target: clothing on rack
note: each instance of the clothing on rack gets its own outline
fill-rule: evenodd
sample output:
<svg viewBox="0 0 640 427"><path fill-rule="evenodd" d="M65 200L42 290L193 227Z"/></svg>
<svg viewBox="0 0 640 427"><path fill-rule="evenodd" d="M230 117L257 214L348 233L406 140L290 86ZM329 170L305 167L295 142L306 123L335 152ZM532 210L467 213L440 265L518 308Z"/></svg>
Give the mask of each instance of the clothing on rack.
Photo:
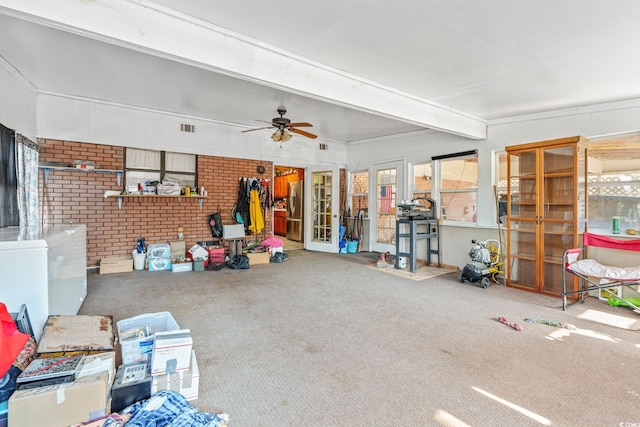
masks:
<svg viewBox="0 0 640 427"><path fill-rule="evenodd" d="M271 180L264 178L255 178L241 177L239 180L238 199L232 213L233 218L239 223L243 223L246 230L253 234L259 234L264 228L264 215L263 210L270 209L274 207L274 201L271 189Z"/></svg>
<svg viewBox="0 0 640 427"><path fill-rule="evenodd" d="M258 189L252 189L250 192L250 215L251 223L248 228L254 234L258 234L263 231L264 225L264 221L262 213L262 208Z"/></svg>

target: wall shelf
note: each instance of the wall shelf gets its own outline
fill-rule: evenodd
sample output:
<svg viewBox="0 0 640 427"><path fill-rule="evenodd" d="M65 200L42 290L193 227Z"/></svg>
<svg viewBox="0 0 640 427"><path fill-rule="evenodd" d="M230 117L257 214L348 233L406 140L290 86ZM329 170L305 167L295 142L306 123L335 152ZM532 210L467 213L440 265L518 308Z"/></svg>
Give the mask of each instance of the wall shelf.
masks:
<svg viewBox="0 0 640 427"><path fill-rule="evenodd" d="M134 194L120 194L113 195L109 195L105 195L105 198L118 198L118 209L121 209L123 198L163 198L186 199L199 199L199 209L202 210L203 199L208 198L208 196L194 196L172 195L164 195L150 194L146 195Z"/></svg>
<svg viewBox="0 0 640 427"><path fill-rule="evenodd" d="M44 172L44 181L45 185L48 184L48 175L50 170L55 171L55 170L75 172L98 173L116 174L117 181L117 185L120 186L121 178L123 171L121 170L95 169L91 169L71 167L60 166L46 165L39 165L39 169L42 169Z"/></svg>

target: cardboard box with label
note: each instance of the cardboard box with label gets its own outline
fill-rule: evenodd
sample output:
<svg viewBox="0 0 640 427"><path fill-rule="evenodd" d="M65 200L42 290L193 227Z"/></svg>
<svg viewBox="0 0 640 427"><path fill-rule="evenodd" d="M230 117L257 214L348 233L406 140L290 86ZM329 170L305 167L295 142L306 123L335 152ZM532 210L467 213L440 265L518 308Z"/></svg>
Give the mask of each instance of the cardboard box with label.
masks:
<svg viewBox="0 0 640 427"><path fill-rule="evenodd" d="M199 380L199 371L196 359L195 351L192 350L191 355L191 361L189 369L185 371L181 371L170 374L156 375L152 377L151 388L151 394L164 390L169 390L177 392L183 395L189 401L194 400L198 398Z"/></svg>
<svg viewBox="0 0 640 427"><path fill-rule="evenodd" d="M133 272L133 257L108 257L101 259L100 265L99 274L108 274L126 272Z"/></svg>
<svg viewBox="0 0 640 427"><path fill-rule="evenodd" d="M151 361L151 374L156 375L189 370L191 358L192 344L192 337L189 329L180 329L182 330L159 332L156 333Z"/></svg>
<svg viewBox="0 0 640 427"><path fill-rule="evenodd" d="M110 405L110 374L106 370L96 373L80 377L73 382L21 390L16 391L9 400L9 426L14 427L30 427L42 425L49 427L66 427L72 424L86 422L106 415L111 412Z"/></svg>

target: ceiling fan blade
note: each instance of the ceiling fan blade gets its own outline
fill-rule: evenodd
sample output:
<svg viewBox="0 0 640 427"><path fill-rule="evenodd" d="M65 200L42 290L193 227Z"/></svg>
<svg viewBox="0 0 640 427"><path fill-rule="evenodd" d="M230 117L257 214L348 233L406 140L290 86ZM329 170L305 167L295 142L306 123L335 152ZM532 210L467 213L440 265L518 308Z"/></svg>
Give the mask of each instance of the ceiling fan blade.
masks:
<svg viewBox="0 0 640 427"><path fill-rule="evenodd" d="M317 137L317 135L301 130L293 128L290 128L291 132L305 136L312 139L316 139Z"/></svg>
<svg viewBox="0 0 640 427"><path fill-rule="evenodd" d="M251 132L254 131L266 129L270 129L272 128L270 125L269 127L265 127L250 129L241 131L241 133Z"/></svg>
<svg viewBox="0 0 640 427"><path fill-rule="evenodd" d="M298 123L290 123L289 126L292 127L313 127L313 125L309 123L305 122L302 122Z"/></svg>

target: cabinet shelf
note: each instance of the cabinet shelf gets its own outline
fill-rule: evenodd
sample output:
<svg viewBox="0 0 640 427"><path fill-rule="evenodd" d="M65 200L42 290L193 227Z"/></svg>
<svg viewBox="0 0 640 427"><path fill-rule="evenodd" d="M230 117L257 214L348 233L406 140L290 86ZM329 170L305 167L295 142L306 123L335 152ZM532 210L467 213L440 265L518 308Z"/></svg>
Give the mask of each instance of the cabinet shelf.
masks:
<svg viewBox="0 0 640 427"><path fill-rule="evenodd" d="M114 195L105 195L106 198L118 198L118 209L121 209L123 199L128 198L147 198L145 199L154 198L163 198L186 199L199 199L199 209L202 209L202 200L208 198L208 196L194 196L172 195L163 195L151 194L147 195L133 194L116 194Z"/></svg>

